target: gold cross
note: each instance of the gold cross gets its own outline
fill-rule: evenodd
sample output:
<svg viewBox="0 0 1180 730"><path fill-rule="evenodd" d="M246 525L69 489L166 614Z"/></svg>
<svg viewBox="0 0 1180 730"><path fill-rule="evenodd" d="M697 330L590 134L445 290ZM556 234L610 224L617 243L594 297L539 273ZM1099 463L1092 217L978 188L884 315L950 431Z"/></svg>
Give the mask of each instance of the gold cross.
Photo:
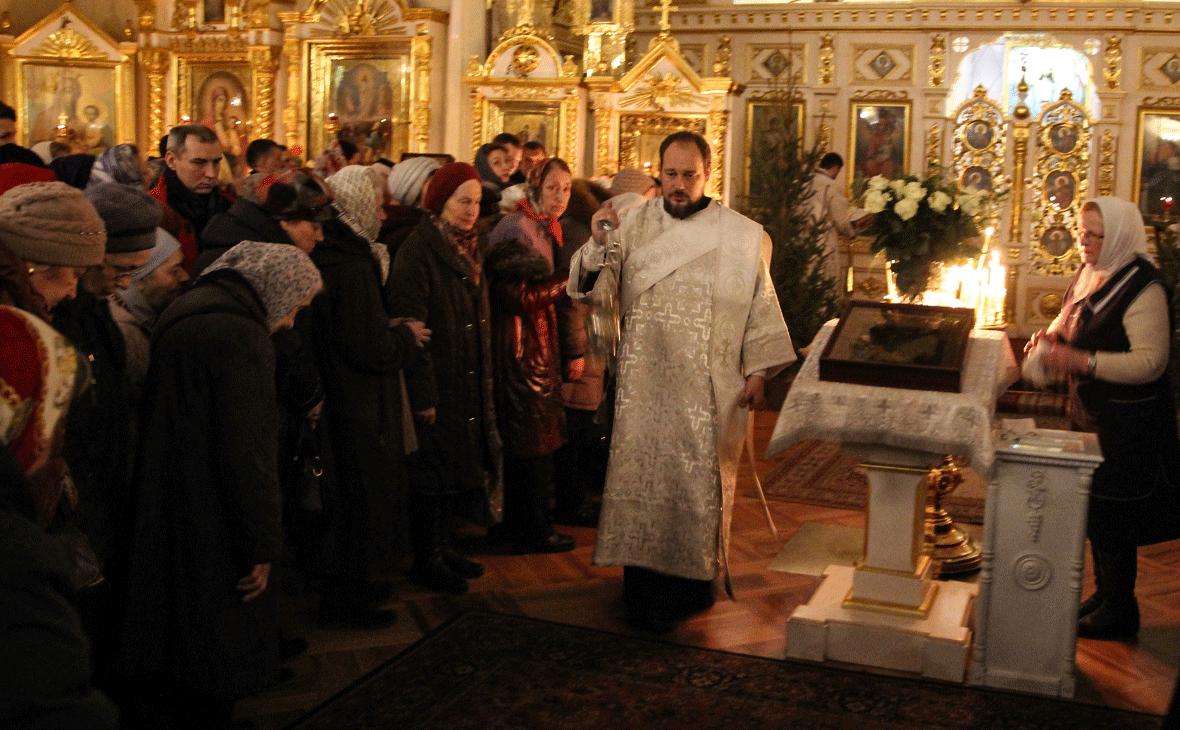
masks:
<svg viewBox="0 0 1180 730"><path fill-rule="evenodd" d="M659 25L662 34L667 34L671 27L669 21L669 12L679 10L677 6L671 5L671 0L662 0L659 4L661 18Z"/></svg>

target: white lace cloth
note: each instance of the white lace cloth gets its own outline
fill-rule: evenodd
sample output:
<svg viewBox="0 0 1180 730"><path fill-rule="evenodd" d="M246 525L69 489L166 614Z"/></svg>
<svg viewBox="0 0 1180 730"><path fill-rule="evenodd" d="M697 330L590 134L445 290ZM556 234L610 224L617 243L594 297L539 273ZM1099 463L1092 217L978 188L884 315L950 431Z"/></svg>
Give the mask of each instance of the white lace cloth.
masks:
<svg viewBox="0 0 1180 730"><path fill-rule="evenodd" d="M994 461L993 422L997 397L1019 378L1019 370L1008 339L1004 332L973 330L967 347L961 393L914 390L820 381L818 377L819 358L835 326L835 319L824 326L813 342L809 355L789 390L767 449L767 458L775 457L796 442L810 438L836 442L877 444L944 454L966 455L980 474L988 474Z"/></svg>

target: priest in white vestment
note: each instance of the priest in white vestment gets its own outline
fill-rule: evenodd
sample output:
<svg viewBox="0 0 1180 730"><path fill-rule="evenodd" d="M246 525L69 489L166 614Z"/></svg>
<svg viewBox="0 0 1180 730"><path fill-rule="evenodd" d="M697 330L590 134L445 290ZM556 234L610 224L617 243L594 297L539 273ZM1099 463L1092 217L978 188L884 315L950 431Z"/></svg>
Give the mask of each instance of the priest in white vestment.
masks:
<svg viewBox="0 0 1180 730"><path fill-rule="evenodd" d="M625 596L631 621L652 631L670 631L682 619L712 605L712 580L726 570L726 550L738 465L746 429L748 407L762 403L764 379L796 358L761 251L762 226L703 195L711 166L709 145L697 134L678 131L661 145L660 167L663 196L618 214L607 201L594 218L595 238L582 247L571 264L570 294L580 299L597 277L598 286L590 297L600 297L605 283L617 281L621 318L615 413L609 463L594 563L625 566ZM619 229L620 254L607 256L598 222L606 218Z"/></svg>
<svg viewBox="0 0 1180 730"><path fill-rule="evenodd" d="M851 203L844 195L836 180L845 164L839 153L829 152L823 156L812 177L812 195L807 201L812 219L818 222L828 221L828 226L824 235L825 249L828 255L824 274L835 281L835 293L840 300L846 299L846 283L841 264L841 240L850 241L856 236L850 217L852 212ZM847 263L851 267L851 256Z"/></svg>

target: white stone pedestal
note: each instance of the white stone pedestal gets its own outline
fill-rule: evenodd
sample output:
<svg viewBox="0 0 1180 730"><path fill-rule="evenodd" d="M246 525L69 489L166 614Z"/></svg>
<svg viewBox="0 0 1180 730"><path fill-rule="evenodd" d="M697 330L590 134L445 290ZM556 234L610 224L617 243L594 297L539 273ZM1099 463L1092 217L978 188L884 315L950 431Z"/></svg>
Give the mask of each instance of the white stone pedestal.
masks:
<svg viewBox="0 0 1180 730"><path fill-rule="evenodd" d="M1074 696L1077 613L1084 565L1085 526L1091 476L1102 460L1095 435L1045 429L998 443L997 468L988 490L973 660L969 683L1065 697Z"/></svg>
<svg viewBox="0 0 1180 730"><path fill-rule="evenodd" d="M958 682L964 678L971 639L969 621L976 588L973 584L931 581L929 557L923 555L924 513L926 497L925 469L942 458L940 454L868 444L847 443L843 450L859 456L870 482L864 556L855 568L830 565L818 590L807 604L797 608L788 620L786 656L817 661L832 660L888 668Z"/></svg>
<svg viewBox="0 0 1180 730"><path fill-rule="evenodd" d="M831 660L919 673L924 676L955 682L963 682L971 641L971 631L968 625L976 592L975 584L956 582L940 582L925 618L906 614L845 607L845 600L852 587L854 568L832 565L827 568L823 582L810 601L793 612L787 623L787 657L814 661Z"/></svg>

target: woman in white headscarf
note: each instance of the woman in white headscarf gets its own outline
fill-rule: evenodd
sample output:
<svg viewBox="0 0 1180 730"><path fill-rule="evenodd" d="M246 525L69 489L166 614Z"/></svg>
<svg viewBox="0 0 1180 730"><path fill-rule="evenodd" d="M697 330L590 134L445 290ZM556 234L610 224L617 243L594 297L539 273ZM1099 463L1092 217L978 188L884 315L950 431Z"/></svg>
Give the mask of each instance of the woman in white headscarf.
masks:
<svg viewBox="0 0 1180 730"><path fill-rule="evenodd" d="M309 319L311 347L315 353L324 389L324 412L320 428L326 427L326 477L321 485L328 532L319 568L326 585L317 615L321 625L365 629L387 626L397 619L393 611L377 608L392 596L392 587L379 580L397 571L408 543L404 504L406 484L401 368L419 356L421 342L429 340L429 332L421 322L388 318L382 288L389 266L388 249L375 243L382 215L384 180L368 166L347 166L327 180L334 196L335 218L323 224L323 240L310 255L323 276L326 292L312 303Z"/></svg>
<svg viewBox="0 0 1180 730"><path fill-rule="evenodd" d="M1169 293L1148 255L1142 217L1133 203L1112 197L1099 197L1083 204L1078 231L1084 264L1067 291L1063 310L1046 331L1036 333L1028 345L1030 351L1044 338L1050 345L1043 359L1046 370L1067 375L1070 388L1069 414L1078 430L1096 431L1105 460L1093 476L1087 529L1094 558L1097 591L1079 607L1078 637L1108 639L1133 637L1139 630L1139 612L1134 592L1137 564L1136 547L1180 538L1180 451L1175 408L1167 374L1171 331Z"/></svg>

